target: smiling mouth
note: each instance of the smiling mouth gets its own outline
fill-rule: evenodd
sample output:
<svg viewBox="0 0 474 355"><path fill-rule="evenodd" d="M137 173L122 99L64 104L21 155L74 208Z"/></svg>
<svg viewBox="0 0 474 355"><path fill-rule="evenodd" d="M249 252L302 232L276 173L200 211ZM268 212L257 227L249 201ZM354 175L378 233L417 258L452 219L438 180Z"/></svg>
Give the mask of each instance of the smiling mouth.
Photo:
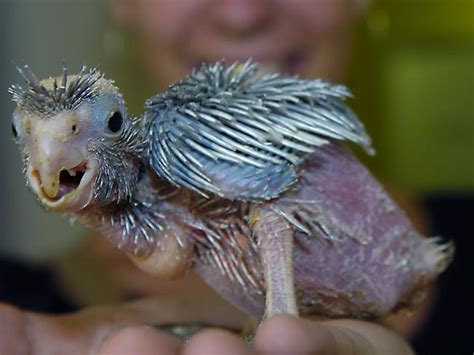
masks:
<svg viewBox="0 0 474 355"><path fill-rule="evenodd" d="M274 58L265 56L248 54L230 55L223 54L220 58L201 58L190 60L187 65L191 68L199 68L204 63L214 62L215 60L224 59L228 65L236 61L242 62L250 58L259 63L263 72L283 72L290 75L294 75L300 72L301 70L306 64L308 58L308 54L306 50L299 50L290 52L277 58Z"/></svg>

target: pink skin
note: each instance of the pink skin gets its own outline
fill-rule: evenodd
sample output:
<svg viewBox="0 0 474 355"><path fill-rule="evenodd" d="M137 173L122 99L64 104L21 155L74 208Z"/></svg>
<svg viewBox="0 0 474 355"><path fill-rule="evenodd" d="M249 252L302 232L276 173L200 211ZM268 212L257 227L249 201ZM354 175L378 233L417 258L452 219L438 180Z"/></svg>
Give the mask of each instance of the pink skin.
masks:
<svg viewBox="0 0 474 355"><path fill-rule="evenodd" d="M300 181L294 189L268 204L279 206L289 212L294 204L285 200L316 201L313 211L315 218L325 224L338 241L323 240L321 235L306 236L296 230L293 259L294 279L299 309L303 314L317 314L326 316L379 317L400 308L413 306L422 300L428 285L448 264L451 251L444 246L437 245L435 240L423 238L416 232L402 210L393 202L380 185L346 148L339 144L334 146L320 149L307 160ZM263 314L264 298L258 295L252 295L214 272L207 265L197 263L197 269L206 282L239 307L254 314ZM280 285L285 285L284 274L276 266L264 275L280 274ZM282 292L279 297L291 304L288 293ZM270 254L269 258L278 259Z"/></svg>

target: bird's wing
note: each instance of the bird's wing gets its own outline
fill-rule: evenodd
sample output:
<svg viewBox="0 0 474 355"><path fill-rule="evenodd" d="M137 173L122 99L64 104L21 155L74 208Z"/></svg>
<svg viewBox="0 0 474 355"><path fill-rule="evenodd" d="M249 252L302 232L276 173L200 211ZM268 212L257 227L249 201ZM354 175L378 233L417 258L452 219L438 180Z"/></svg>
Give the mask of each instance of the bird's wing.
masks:
<svg viewBox="0 0 474 355"><path fill-rule="evenodd" d="M153 97L147 101L145 117L146 137L148 143L147 158L150 165L158 175L177 185L185 187L206 196L210 193L229 199L248 200L267 200L277 197L298 179L298 167L306 157L319 147L333 140L347 140L362 145L368 152L372 151L370 139L361 122L342 101L351 94L344 86L333 85L321 80L303 80L293 77L276 74L258 75L257 65L250 61L245 63L226 66L221 62L211 65L206 65L191 74L187 79L171 86L167 92Z"/></svg>

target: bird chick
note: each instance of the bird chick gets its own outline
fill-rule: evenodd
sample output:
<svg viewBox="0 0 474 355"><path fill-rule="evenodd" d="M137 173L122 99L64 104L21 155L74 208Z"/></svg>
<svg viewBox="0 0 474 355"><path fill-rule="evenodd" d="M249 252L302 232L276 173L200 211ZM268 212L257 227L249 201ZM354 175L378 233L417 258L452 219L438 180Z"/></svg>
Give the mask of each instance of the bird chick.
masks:
<svg viewBox="0 0 474 355"><path fill-rule="evenodd" d="M226 66L222 62L203 66L166 91L147 100L144 113L140 118L128 118L124 101L118 89L97 70L83 68L78 75L68 75L65 68L61 77L39 81L27 66L19 69L27 84L26 88L15 85L10 90L17 105L13 118L13 134L23 154L27 183L42 205L52 211L65 212L100 231L111 243L129 255L140 268L159 277L174 278L193 266L208 284L236 305L254 315L269 316L276 314L316 314L333 317L347 316L365 318L380 316L418 303L427 287L449 263L453 248L433 238L422 238L414 229L405 215L368 171L351 153L344 142L354 142L373 154L370 139L363 125L343 102L350 94L346 87L319 80L304 80L276 73L260 75L256 63L248 62Z"/></svg>

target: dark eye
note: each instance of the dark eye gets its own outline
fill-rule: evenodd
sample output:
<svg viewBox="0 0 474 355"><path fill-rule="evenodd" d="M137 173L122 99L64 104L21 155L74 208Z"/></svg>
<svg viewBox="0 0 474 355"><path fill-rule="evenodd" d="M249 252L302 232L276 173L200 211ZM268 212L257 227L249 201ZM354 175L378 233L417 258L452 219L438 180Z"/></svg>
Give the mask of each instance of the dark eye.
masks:
<svg viewBox="0 0 474 355"><path fill-rule="evenodd" d="M17 139L18 137L18 133L16 127L14 123L13 122L11 126L12 128L12 133L14 138Z"/></svg>
<svg viewBox="0 0 474 355"><path fill-rule="evenodd" d="M123 118L121 113L117 111L109 118L108 123L108 127L111 132L115 133L119 132L122 127L123 122Z"/></svg>

